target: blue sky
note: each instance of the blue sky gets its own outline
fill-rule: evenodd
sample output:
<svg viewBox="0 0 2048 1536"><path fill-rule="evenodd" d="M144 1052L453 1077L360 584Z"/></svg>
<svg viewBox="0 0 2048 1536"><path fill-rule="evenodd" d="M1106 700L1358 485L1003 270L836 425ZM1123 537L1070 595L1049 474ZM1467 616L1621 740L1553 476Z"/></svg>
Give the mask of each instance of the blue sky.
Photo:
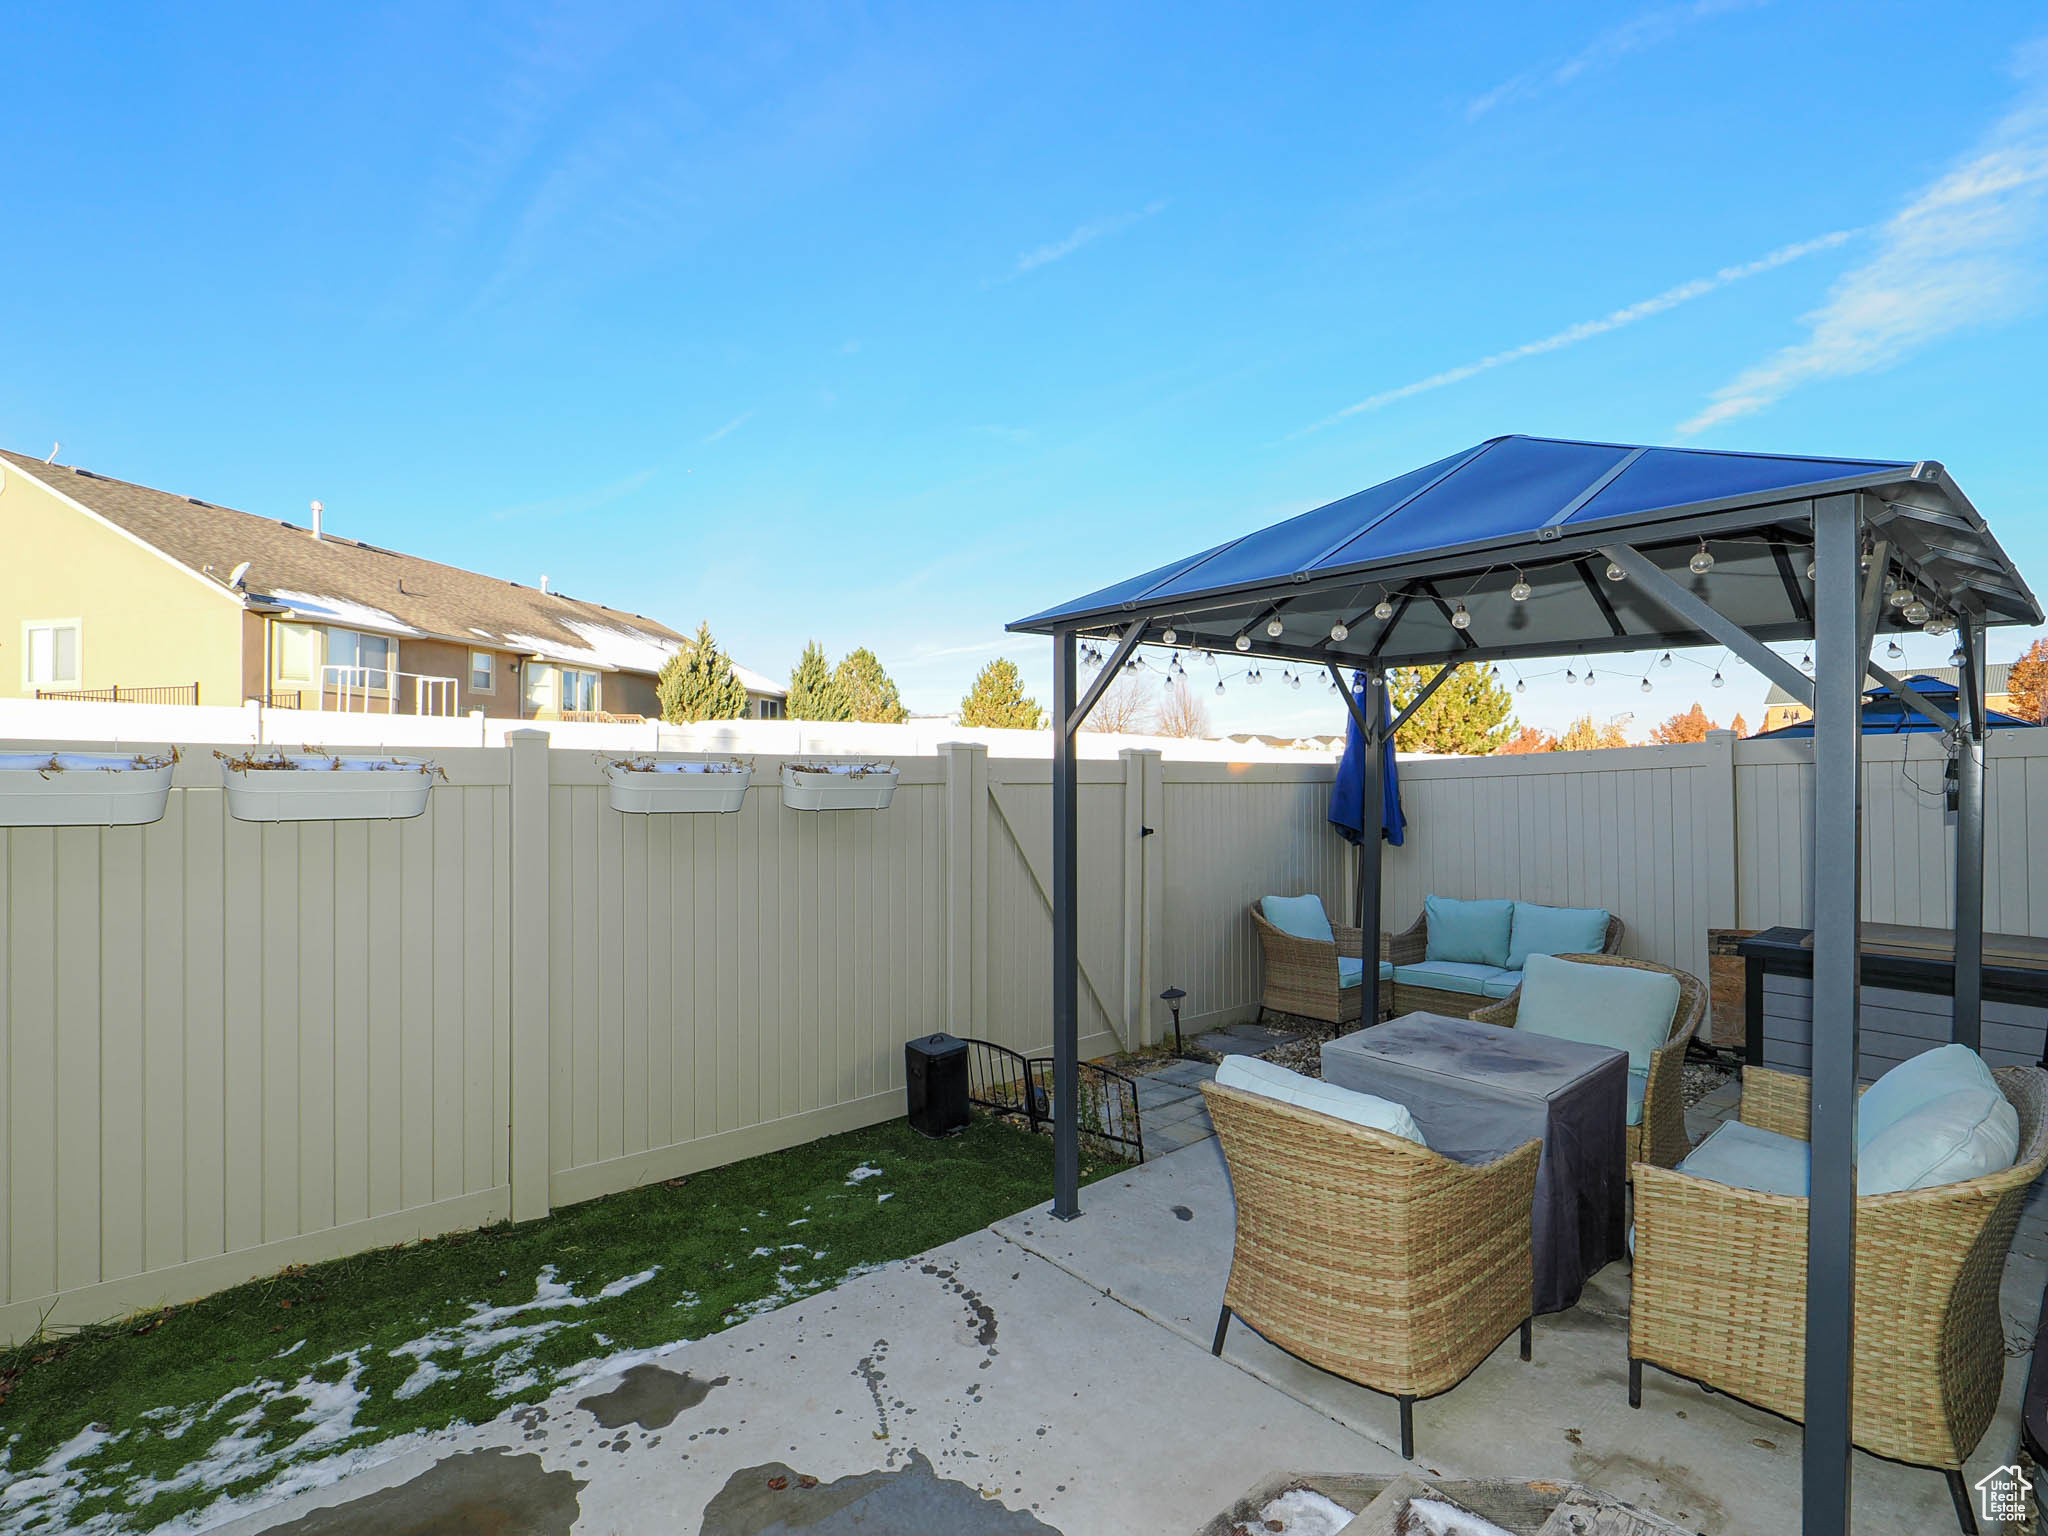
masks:
<svg viewBox="0 0 2048 1536"><path fill-rule="evenodd" d="M1002 622L1503 432L1946 461L2036 583L2047 590L2048 25L2038 5L1686 3L1382 8L737 6L18 7L10 13L9 110L0 116L10 226L0 285L0 443L295 520L317 496L337 531L650 613L685 631L702 619L750 666L785 674L806 639L877 649L919 711L949 709L989 655L1011 653L1042 688L1045 642L1002 636ZM1740 667L1714 693L1705 665L1588 688L1533 682L1521 714L1551 728L1577 713L1758 712L1764 684ZM1342 708L1326 690L1267 687L1207 698L1225 728L1334 729Z"/></svg>

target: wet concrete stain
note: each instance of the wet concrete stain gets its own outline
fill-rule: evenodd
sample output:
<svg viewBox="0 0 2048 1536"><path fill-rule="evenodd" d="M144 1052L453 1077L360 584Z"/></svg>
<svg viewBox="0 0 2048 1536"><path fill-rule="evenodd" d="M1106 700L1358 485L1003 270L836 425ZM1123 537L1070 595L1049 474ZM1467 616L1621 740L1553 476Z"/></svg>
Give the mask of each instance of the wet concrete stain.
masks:
<svg viewBox="0 0 2048 1536"><path fill-rule="evenodd" d="M873 1437L880 1442L890 1439L887 1409L882 1390L887 1377L881 1369L881 1362L886 1358L889 1346L888 1340L877 1339L870 1353L857 1361L851 1373L861 1378L869 1391L877 1417L877 1429Z"/></svg>
<svg viewBox="0 0 2048 1536"><path fill-rule="evenodd" d="M566 1471L546 1472L538 1455L494 1448L450 1455L404 1484L313 1512L271 1530L270 1536L358 1536L367 1531L385 1536L568 1536L580 1513L578 1495L587 1484Z"/></svg>
<svg viewBox="0 0 2048 1536"><path fill-rule="evenodd" d="M943 1532L950 1536L1061 1536L1061 1532L1025 1511L1010 1509L975 1486L939 1476L928 1459L914 1450L903 1468L851 1475L825 1485L777 1461L737 1471L704 1509L700 1536L849 1536L872 1532Z"/></svg>
<svg viewBox="0 0 2048 1536"><path fill-rule="evenodd" d="M1193 1218L1193 1211L1185 1205L1175 1205L1170 1208L1172 1213L1179 1221L1190 1222Z"/></svg>
<svg viewBox="0 0 2048 1536"><path fill-rule="evenodd" d="M1571 1454L1572 1477L1590 1486L1611 1488L1631 1479L1658 1489L1657 1505L1668 1517L1685 1522L1688 1528L1701 1527L1724 1528L1727 1516L1724 1504L1694 1479L1691 1468L1679 1466L1662 1457L1653 1461L1617 1451L1601 1457L1582 1449Z"/></svg>
<svg viewBox="0 0 2048 1536"><path fill-rule="evenodd" d="M992 1357L999 1353L994 1347L998 1334L997 1316L981 1295L959 1279L957 1270L926 1263L920 1272L938 1279L964 1302L975 1325L974 1339Z"/></svg>
<svg viewBox="0 0 2048 1536"><path fill-rule="evenodd" d="M713 1389L727 1385L730 1377L722 1376L707 1381L698 1379L686 1371L680 1374L652 1364L639 1364L626 1371L619 1385L609 1392L580 1399L578 1406L591 1412L600 1426L610 1431L633 1423L646 1431L667 1427L682 1411L699 1406Z"/></svg>

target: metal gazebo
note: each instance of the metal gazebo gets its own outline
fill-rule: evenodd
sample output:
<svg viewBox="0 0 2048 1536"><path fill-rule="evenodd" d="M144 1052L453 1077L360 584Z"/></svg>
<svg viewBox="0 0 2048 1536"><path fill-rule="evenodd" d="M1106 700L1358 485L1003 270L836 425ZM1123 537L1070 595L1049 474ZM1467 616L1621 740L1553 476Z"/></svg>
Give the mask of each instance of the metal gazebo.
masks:
<svg viewBox="0 0 2048 1536"><path fill-rule="evenodd" d="M1511 436L1496 438L1326 505L1017 621L1010 630L1053 637L1053 1001L1056 1066L1055 1216L1078 1216L1076 729L1141 643L1327 667L1367 743L1378 743L1387 668L1454 665L1721 644L1814 710L1812 1116L1803 1498L1805 1536L1840 1536L1849 1529L1860 883L1861 706L1866 677L1880 682L1958 743L1954 1039L1979 1046L1982 969L1984 634L1988 626L2043 623L2043 610L1975 508L1940 463L1785 456ZM1966 658L1953 716L1870 660L1873 640L1893 632L1954 629ZM1379 931L1380 840L1368 836L1359 849L1358 923L1368 936ZM1109 645L1109 660L1083 692L1076 654L1083 638ZM1812 677L1768 647L1788 640L1813 642ZM1378 1017L1377 966L1365 965L1361 1017ZM1344 667L1365 670L1364 698L1345 686ZM1365 796L1376 799L1377 752Z"/></svg>

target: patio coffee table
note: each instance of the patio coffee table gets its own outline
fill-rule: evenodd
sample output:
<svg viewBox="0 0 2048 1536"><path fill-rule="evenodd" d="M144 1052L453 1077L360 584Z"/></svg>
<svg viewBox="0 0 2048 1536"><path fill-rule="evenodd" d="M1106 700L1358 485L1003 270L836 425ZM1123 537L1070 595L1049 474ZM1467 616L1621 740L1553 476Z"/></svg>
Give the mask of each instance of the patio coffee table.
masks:
<svg viewBox="0 0 2048 1536"><path fill-rule="evenodd" d="M1534 1311L1557 1312L1577 1304L1586 1278L1625 1251L1627 1052L1420 1011L1325 1043L1321 1046L1323 1076L1332 1083L1404 1104L1432 1149L1460 1162L1479 1163L1499 1156L1532 1139L1543 1141L1533 1208Z"/></svg>

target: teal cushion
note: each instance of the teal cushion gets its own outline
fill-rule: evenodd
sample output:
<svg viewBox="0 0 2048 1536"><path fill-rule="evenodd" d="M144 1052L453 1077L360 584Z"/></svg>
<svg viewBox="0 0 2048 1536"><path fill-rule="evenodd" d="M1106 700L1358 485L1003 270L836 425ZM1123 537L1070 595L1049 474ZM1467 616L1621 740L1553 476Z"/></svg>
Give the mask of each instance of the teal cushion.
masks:
<svg viewBox="0 0 2048 1536"><path fill-rule="evenodd" d="M1402 984L1441 991L1462 993L1477 997L1487 997L1486 985L1504 975L1498 967L1462 962L1426 961L1420 963L1393 967L1393 979Z"/></svg>
<svg viewBox="0 0 2048 1536"><path fill-rule="evenodd" d="M1363 959L1348 957L1339 957L1337 962L1339 971L1340 988L1347 988L1361 984L1363 975ZM1394 968L1390 962L1381 961L1379 965L1379 979L1383 982L1391 981Z"/></svg>
<svg viewBox="0 0 2048 1536"><path fill-rule="evenodd" d="M1999 1102L2005 1102L1992 1073L1975 1051L1956 1042L1909 1057L1886 1072L1863 1093L1857 1106L1857 1137L1859 1154L1877 1137L1911 1113L1952 1093L1973 1089Z"/></svg>
<svg viewBox="0 0 2048 1536"><path fill-rule="evenodd" d="M1294 897L1266 896L1262 898L1262 911L1266 921L1281 932L1297 938L1334 944L1334 934L1320 898L1313 893Z"/></svg>
<svg viewBox="0 0 2048 1536"><path fill-rule="evenodd" d="M1626 1110L1626 1125L1639 1126L1642 1121L1643 1106L1646 1094L1648 1072L1631 1069L1628 1074Z"/></svg>
<svg viewBox="0 0 2048 1536"><path fill-rule="evenodd" d="M2019 1121L2016 1109L1995 1086L1989 1090L1973 1087L1946 1094L1896 1120L1860 1148L1858 1156L1858 1192L1863 1196L1956 1183L2012 1168L2019 1149Z"/></svg>
<svg viewBox="0 0 2048 1536"><path fill-rule="evenodd" d="M1523 981L1523 972L1518 969L1501 971L1481 984L1483 996L1495 999L1504 999L1512 995Z"/></svg>
<svg viewBox="0 0 2048 1536"><path fill-rule="evenodd" d="M1680 998L1679 979L1670 973L1616 965L1591 965L1533 953L1528 957L1515 1027L1535 1033L1627 1050L1631 1069L1647 1072L1653 1052L1667 1043Z"/></svg>
<svg viewBox="0 0 2048 1536"><path fill-rule="evenodd" d="M1511 970L1522 970L1528 954L1600 953L1604 951L1610 914L1604 909L1581 909L1545 906L1520 901L1514 902L1508 953L1503 963Z"/></svg>
<svg viewBox="0 0 2048 1536"><path fill-rule="evenodd" d="M1270 1062L1244 1054L1227 1055L1214 1078L1219 1085L1234 1088L1333 1116L1346 1122L1380 1130L1426 1146L1425 1138L1405 1105L1299 1074Z"/></svg>
<svg viewBox="0 0 2048 1536"><path fill-rule="evenodd" d="M1806 1141L1750 1126L1738 1120L1722 1123L1678 1165L1678 1170L1722 1185L1773 1194L1806 1197L1810 1184L1810 1152Z"/></svg>
<svg viewBox="0 0 2048 1536"><path fill-rule="evenodd" d="M1426 927L1426 959L1501 967L1507 963L1514 902L1506 900L1459 901L1428 894L1425 899Z"/></svg>

